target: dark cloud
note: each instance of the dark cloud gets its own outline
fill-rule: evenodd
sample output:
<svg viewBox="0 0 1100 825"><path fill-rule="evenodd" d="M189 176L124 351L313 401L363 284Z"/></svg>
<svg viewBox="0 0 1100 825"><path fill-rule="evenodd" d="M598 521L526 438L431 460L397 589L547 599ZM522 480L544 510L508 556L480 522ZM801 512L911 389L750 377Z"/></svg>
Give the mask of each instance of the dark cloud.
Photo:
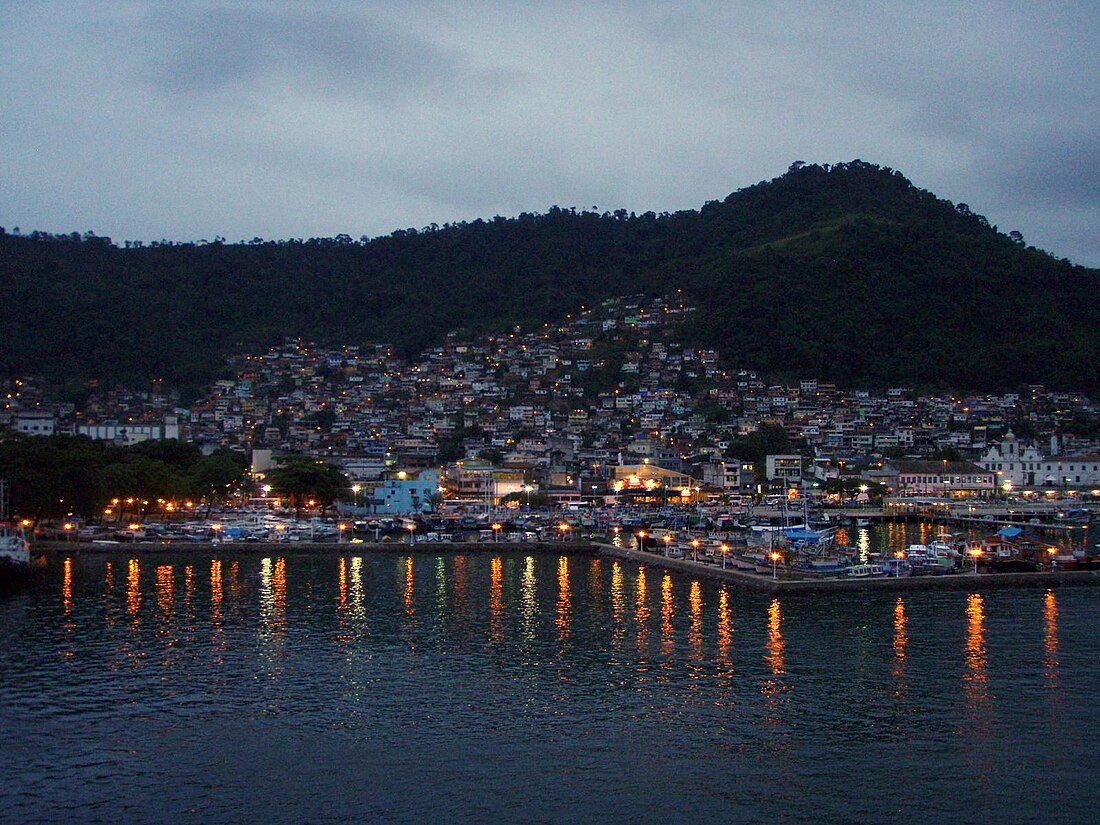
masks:
<svg viewBox="0 0 1100 825"><path fill-rule="evenodd" d="M359 14L333 14L304 5L286 9L252 6L207 9L194 15L175 7L167 18L159 14L150 20L148 33L155 48L151 50L148 79L164 93L210 94L234 87L270 93L267 81L286 86L302 94L330 93L388 101L465 86L469 82L492 84L502 79L498 73L476 71L461 51L438 46L383 20Z"/></svg>

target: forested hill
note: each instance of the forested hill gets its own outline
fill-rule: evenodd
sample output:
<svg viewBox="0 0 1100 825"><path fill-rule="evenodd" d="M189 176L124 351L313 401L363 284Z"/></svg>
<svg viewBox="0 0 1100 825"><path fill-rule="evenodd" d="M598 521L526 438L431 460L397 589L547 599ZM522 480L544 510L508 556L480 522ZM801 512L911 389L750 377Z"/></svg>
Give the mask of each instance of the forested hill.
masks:
<svg viewBox="0 0 1100 825"><path fill-rule="evenodd" d="M915 187L897 171L856 161L830 166L795 164L787 173L691 211L668 214L598 213L552 208L547 213L398 231L377 239L336 238L280 241L116 244L93 235L0 234L0 277L5 297L0 366L7 375L36 374L73 385L94 378L144 385L155 376L175 385L202 384L216 375L227 352L299 335L323 342L390 341L409 351L440 340L447 331L497 329L554 320L584 304L623 294L667 294L679 286L699 308L684 332L686 342L719 347L728 363L786 376L813 376L847 385L904 385L994 389L1036 382L1059 388L1095 391L1100 385L1100 303L1097 299L1098 272L1058 260L990 227L985 219Z"/></svg>

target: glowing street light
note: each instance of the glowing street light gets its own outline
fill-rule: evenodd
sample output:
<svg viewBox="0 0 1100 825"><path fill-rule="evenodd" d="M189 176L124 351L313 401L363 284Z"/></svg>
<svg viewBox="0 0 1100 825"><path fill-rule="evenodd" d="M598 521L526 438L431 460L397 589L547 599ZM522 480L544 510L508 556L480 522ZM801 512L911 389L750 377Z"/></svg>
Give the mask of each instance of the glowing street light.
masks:
<svg viewBox="0 0 1100 825"><path fill-rule="evenodd" d="M773 580L777 578L777 563L781 556L781 554L777 551L771 551L770 557L773 563Z"/></svg>
<svg viewBox="0 0 1100 825"><path fill-rule="evenodd" d="M700 541L697 537L691 540L691 545L693 549L693 560L698 562L698 550L700 545Z"/></svg>
<svg viewBox="0 0 1100 825"><path fill-rule="evenodd" d="M719 548L720 550L722 561L722 569L724 570L726 566L726 559L729 552L729 545L724 542L721 543Z"/></svg>
<svg viewBox="0 0 1100 825"><path fill-rule="evenodd" d="M502 524L498 522L494 522L491 526L493 532L494 538L494 542L498 541L501 529L502 529Z"/></svg>
<svg viewBox="0 0 1100 825"><path fill-rule="evenodd" d="M565 542L567 534L570 528L570 524L563 522L559 524L558 528L561 533L562 541Z"/></svg>
<svg viewBox="0 0 1100 825"><path fill-rule="evenodd" d="M416 528L416 524L413 522L409 522L406 526L406 528L409 532L409 542L410 546L414 544L414 535Z"/></svg>
<svg viewBox="0 0 1100 825"><path fill-rule="evenodd" d="M640 530L636 533L637 545L639 550L644 550L644 541L646 537L646 530Z"/></svg>
<svg viewBox="0 0 1100 825"><path fill-rule="evenodd" d="M974 574L977 575L978 571L978 559L982 556L982 552L980 548L972 548L968 551L973 559L974 565Z"/></svg>

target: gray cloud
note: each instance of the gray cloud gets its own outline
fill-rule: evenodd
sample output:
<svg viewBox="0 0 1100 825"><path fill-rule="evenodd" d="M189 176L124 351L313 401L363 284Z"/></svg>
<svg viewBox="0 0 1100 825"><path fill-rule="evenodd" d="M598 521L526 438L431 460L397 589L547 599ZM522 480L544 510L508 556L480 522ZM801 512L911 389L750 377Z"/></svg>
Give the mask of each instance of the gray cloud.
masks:
<svg viewBox="0 0 1100 825"><path fill-rule="evenodd" d="M1097 154L1100 147L1100 64L1094 57L1100 14L1092 5L924 3L901 12L894 4L723 6L707 3L407 3L89 3L8 5L1 37L0 224L59 231L92 229L122 239L385 234L395 228L571 205L658 211L691 208L782 172L792 160L835 162L857 157L901 169L919 186L973 208L1057 255L1100 266Z"/></svg>

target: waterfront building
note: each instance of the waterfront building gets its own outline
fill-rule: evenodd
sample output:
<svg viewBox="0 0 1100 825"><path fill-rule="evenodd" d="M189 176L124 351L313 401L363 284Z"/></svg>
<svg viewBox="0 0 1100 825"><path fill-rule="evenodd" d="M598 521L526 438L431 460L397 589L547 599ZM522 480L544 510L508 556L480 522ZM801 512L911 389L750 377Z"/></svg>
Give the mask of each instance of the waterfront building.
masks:
<svg viewBox="0 0 1100 825"><path fill-rule="evenodd" d="M439 472L433 468L416 471L394 471L385 474L381 482L367 492L367 503L372 513L379 515L388 515L411 514L436 511L439 498Z"/></svg>
<svg viewBox="0 0 1100 825"><path fill-rule="evenodd" d="M966 461L942 461L892 460L885 463L882 469L882 480L900 496L938 496L955 498L984 497L993 496L996 490L995 474L974 463Z"/></svg>
<svg viewBox="0 0 1100 825"><path fill-rule="evenodd" d="M990 447L979 463L985 469L994 473L1003 489L1040 486L1053 487L1100 487L1100 455L1044 455L1034 444L1025 444L1010 430L1002 440Z"/></svg>

